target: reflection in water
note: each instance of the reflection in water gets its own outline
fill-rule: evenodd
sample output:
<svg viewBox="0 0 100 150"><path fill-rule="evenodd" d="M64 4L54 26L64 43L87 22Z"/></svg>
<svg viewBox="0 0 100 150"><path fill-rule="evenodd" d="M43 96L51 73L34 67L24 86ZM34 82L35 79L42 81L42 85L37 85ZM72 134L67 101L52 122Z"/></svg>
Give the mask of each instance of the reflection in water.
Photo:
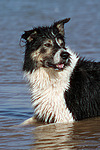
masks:
<svg viewBox="0 0 100 150"><path fill-rule="evenodd" d="M83 121L77 122L76 122L73 124L53 124L40 126L35 129L32 133L34 134L35 138L35 143L34 145L36 149L65 149L69 150L74 149L83 149L81 148L88 149L99 149L100 147L100 131L99 126L100 122L100 118L94 118L96 119L91 119Z"/></svg>
<svg viewBox="0 0 100 150"><path fill-rule="evenodd" d="M71 138L73 133L73 124L57 124L59 123L55 124L46 125L38 127L37 127L35 131L33 131L34 134L36 139L35 144L34 144L37 149L50 149L53 148L51 149L59 148L57 149L61 148L59 149L63 148L63 149L65 148L70 149L74 147L71 143L70 145Z"/></svg>
<svg viewBox="0 0 100 150"><path fill-rule="evenodd" d="M0 148L5 149L17 149L15 150L22 149L26 150L28 149L35 150L42 149L40 150L58 149L56 150L63 149L67 150L78 149L95 149L99 150L100 148L100 126L99 128L100 122L100 116L99 118L95 118L81 121L80 122L76 122L72 124L64 124L60 123L52 124L43 124L35 123L30 125L24 126L11 126L15 124L17 125L18 123L18 119L12 119L8 120L4 118L0 118L1 121L0 122L1 125L0 130Z"/></svg>

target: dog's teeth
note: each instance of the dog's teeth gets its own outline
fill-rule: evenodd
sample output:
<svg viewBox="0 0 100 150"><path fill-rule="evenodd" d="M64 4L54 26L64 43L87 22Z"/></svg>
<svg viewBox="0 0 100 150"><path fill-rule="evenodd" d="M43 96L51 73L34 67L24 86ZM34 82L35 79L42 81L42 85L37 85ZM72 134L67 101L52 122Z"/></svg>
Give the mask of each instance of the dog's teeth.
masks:
<svg viewBox="0 0 100 150"><path fill-rule="evenodd" d="M64 64L57 64L56 67L62 69L64 66Z"/></svg>

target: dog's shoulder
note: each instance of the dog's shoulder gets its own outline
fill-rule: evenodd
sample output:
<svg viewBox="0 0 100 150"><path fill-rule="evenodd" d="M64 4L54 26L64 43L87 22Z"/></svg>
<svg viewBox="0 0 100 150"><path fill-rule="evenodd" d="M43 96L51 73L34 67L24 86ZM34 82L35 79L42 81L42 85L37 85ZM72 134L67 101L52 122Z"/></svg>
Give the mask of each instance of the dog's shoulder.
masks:
<svg viewBox="0 0 100 150"><path fill-rule="evenodd" d="M86 78L91 78L99 81L100 83L100 62L96 62L83 59L85 58L80 58L77 63L75 68L74 69L73 74L78 76L82 77L83 80L85 78L86 81Z"/></svg>

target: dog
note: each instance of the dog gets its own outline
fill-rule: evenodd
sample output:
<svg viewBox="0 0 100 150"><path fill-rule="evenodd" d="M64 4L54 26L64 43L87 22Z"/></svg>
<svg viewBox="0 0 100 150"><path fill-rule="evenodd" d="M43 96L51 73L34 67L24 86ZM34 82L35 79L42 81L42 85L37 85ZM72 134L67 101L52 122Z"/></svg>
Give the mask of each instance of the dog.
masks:
<svg viewBox="0 0 100 150"><path fill-rule="evenodd" d="M91 61L81 57L70 49L69 47L65 46L65 36L64 27L65 23L69 22L70 18L67 18L62 20L55 22L50 26L45 26L33 28L33 29L28 31L24 31L24 32L20 39L25 39L25 54L23 68L24 74L30 86L31 93L32 105L34 109L34 115L37 120L47 123L65 123L63 122L70 123L76 121L81 121L79 120L100 116L100 62Z"/></svg>

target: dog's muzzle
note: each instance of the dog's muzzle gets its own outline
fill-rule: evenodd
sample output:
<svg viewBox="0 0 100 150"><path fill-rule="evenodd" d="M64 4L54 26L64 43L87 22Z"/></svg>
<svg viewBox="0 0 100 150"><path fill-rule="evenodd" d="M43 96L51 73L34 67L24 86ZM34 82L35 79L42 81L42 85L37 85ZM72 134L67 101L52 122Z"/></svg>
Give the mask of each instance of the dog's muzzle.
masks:
<svg viewBox="0 0 100 150"><path fill-rule="evenodd" d="M70 56L70 55L66 50L62 50L62 49L58 51L55 53L55 54L53 59L55 67L56 70L60 70L64 69L64 67L68 64Z"/></svg>
<svg viewBox="0 0 100 150"><path fill-rule="evenodd" d="M54 56L54 63L56 64L57 63L64 62L68 59L70 54L65 50L60 50L56 52Z"/></svg>
<svg viewBox="0 0 100 150"><path fill-rule="evenodd" d="M48 68L48 67L52 68L56 70L62 70L66 67L64 66L68 66L70 61L70 55L65 49L61 49L57 51L52 58L46 59L44 62L44 67Z"/></svg>

